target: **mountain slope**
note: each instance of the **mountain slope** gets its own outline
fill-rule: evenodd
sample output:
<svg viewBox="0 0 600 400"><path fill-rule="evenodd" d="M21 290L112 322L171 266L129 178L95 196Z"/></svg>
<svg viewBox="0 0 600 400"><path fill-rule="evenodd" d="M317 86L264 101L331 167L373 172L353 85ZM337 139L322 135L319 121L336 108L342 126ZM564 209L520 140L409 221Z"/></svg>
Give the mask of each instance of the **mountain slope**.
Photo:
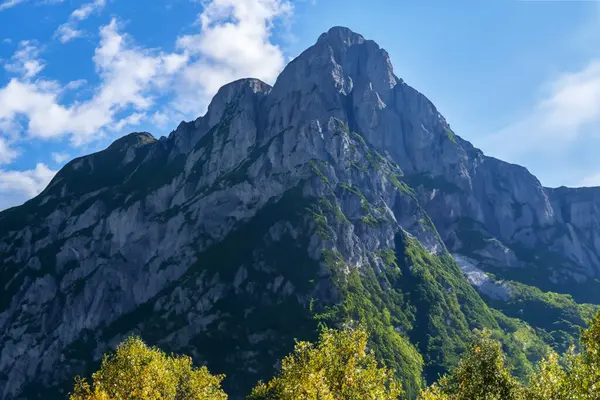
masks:
<svg viewBox="0 0 600 400"><path fill-rule="evenodd" d="M21 206L0 213L0 386L2 399L63 398L74 375L89 373L103 354L131 332L167 350L187 353L216 373L227 373L225 385L234 399L246 393L257 380L271 377L279 358L290 351L295 339L313 339L320 321L334 326L362 323L369 330L376 355L397 371L410 395L415 396L423 377L431 379L455 363L473 328L490 328L504 342L514 366L522 373L538 358L553 327L523 324L507 305L514 294L501 277L578 296L575 300L597 302L592 290L582 294L579 287L595 285L598 261L595 190L545 189L525 169L487 157L453 132L431 102L394 75L387 53L375 43L339 26L322 35L316 43L287 66L273 87L252 78L234 82L220 89L203 117L182 124L166 138L156 139L147 133L133 133L113 143L107 150L69 162L38 197ZM466 264L489 284L482 286L464 269Z"/></svg>

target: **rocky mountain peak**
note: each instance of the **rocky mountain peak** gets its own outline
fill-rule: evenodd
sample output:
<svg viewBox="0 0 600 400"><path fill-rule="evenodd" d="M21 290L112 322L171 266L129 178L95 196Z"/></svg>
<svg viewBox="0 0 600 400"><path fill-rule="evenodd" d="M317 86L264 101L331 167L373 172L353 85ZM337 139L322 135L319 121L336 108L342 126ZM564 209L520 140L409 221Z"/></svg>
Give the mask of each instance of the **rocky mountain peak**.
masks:
<svg viewBox="0 0 600 400"><path fill-rule="evenodd" d="M346 27L341 26L332 27L328 32L323 33L319 38L317 43L326 42L331 45L337 47L349 47L356 44L361 44L365 42L365 38L361 35L352 31L352 30Z"/></svg>
<svg viewBox="0 0 600 400"><path fill-rule="evenodd" d="M168 137L175 142L175 146L182 153L186 153L206 134L213 128L220 123L224 116L234 109L241 112L245 111L248 114L257 114L260 101L271 92L271 86L255 78L246 78L232 82L221 87L212 99L205 115L198 118L194 121L188 122L181 122L175 131Z"/></svg>
<svg viewBox="0 0 600 400"><path fill-rule="evenodd" d="M394 97L393 89L400 81L394 74L388 53L377 45L374 41L366 40L360 35L353 32L349 28L336 27L323 34L315 44L297 57L281 73L268 97L267 105L271 120L276 115L282 116L280 120L275 120L275 131L279 131L290 125L299 125L301 121L318 120L324 125L331 116L343 121L356 130L361 123L373 122L373 111L385 108L387 104L391 104ZM293 113L283 112L283 108L299 110Z"/></svg>
<svg viewBox="0 0 600 400"><path fill-rule="evenodd" d="M208 111L205 117L207 124L212 127L219 122L227 105L239 100L242 103L249 100L250 103L254 103L258 99L270 92L271 86L257 79L251 78L247 78L232 82L222 87L213 98L208 108Z"/></svg>
<svg viewBox="0 0 600 400"><path fill-rule="evenodd" d="M118 139L111 144L108 148L110 150L118 150L122 151L131 148L137 148L156 141L158 140L149 132L133 132L123 137Z"/></svg>
<svg viewBox="0 0 600 400"><path fill-rule="evenodd" d="M360 84L371 86L376 92L383 92L395 86L399 80L394 74L392 65L388 53L378 45L375 41L367 40L361 35L356 33L345 27L334 27L326 33L322 34L317 42L317 46L324 45L328 47L332 50L336 63L341 66L345 74L351 78L355 84Z"/></svg>
<svg viewBox="0 0 600 400"><path fill-rule="evenodd" d="M395 86L399 80L394 74L393 69L388 53L380 47L375 41L369 40L345 27L336 27L322 34L314 46L308 49L287 66L279 78L280 86L289 85L292 78L296 80L296 85L311 89L313 84L319 84L331 87L338 92L348 95L357 86L361 89L367 86L378 92L384 92Z"/></svg>

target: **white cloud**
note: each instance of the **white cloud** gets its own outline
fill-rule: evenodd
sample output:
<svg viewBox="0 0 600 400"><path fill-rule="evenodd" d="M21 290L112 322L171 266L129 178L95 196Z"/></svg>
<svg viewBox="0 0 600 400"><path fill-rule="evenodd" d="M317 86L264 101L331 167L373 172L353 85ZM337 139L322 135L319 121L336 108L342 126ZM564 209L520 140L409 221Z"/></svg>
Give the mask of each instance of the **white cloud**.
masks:
<svg viewBox="0 0 600 400"><path fill-rule="evenodd" d="M567 74L559 78L551 87L551 95L540 104L539 109L541 114L546 118L542 126L545 131L556 136L571 139L581 134L583 129L593 123L600 121L600 60L596 60L580 71L572 74Z"/></svg>
<svg viewBox="0 0 600 400"><path fill-rule="evenodd" d="M0 137L0 165L3 164L9 164L11 163L18 157L19 153L15 150L9 147L9 144L4 139Z"/></svg>
<svg viewBox="0 0 600 400"><path fill-rule="evenodd" d="M12 56L11 61L5 64L4 68L9 72L21 75L26 80L30 79L39 74L44 69L45 65L39 58L40 52L35 43L30 41L21 41L19 44L19 50Z"/></svg>
<svg viewBox="0 0 600 400"><path fill-rule="evenodd" d="M14 7L27 0L7 0L1 3L0 4L0 11L1 11Z"/></svg>
<svg viewBox="0 0 600 400"><path fill-rule="evenodd" d="M253 77L269 82L273 82L285 65L285 58L280 48L270 41L275 21L290 15L294 11L291 2L284 0L214 0L207 4L198 18L200 33L178 37L177 47L188 53L194 58L181 75L178 87L178 99L176 104L179 110L185 112L200 112L206 105L206 101L223 85L238 78Z"/></svg>
<svg viewBox="0 0 600 400"><path fill-rule="evenodd" d="M84 4L79 8L74 11L71 15L73 19L83 20L87 19L92 13L102 9L106 6L106 0L96 0L89 3Z"/></svg>
<svg viewBox="0 0 600 400"><path fill-rule="evenodd" d="M167 127L166 126L170 119L168 115L164 112L160 111L157 111L152 115L151 120L155 125L161 128Z"/></svg>
<svg viewBox="0 0 600 400"><path fill-rule="evenodd" d="M153 108L156 99L170 92L176 97L167 113L182 112L191 117L196 117L205 110L208 101L223 84L242 77L255 77L269 82L273 82L285 64L285 58L280 48L270 42L275 19L292 13L292 6L285 0L212 0L198 17L200 30L198 34L182 36L177 39L178 53L166 53L135 46L129 36L121 32L116 18L100 29L100 41L93 58L100 80L90 99L66 105L60 102L63 91L79 86L82 81L74 81L62 87L55 81L37 78L44 64L36 59L38 52L30 43L24 43L23 48L12 58L23 62L10 64L13 70L20 70L24 77L11 79L4 87L0 87L0 132L3 126L15 125L20 118L26 117L28 136L46 139L69 135L74 144L81 144L101 137L106 130L115 131L140 122L141 117ZM96 0L93 7L83 7L73 12L76 19L84 18L106 2Z"/></svg>
<svg viewBox="0 0 600 400"><path fill-rule="evenodd" d="M63 164L63 163L71 158L70 154L66 153L60 153L54 152L51 154L53 161L57 164Z"/></svg>
<svg viewBox="0 0 600 400"><path fill-rule="evenodd" d="M73 143L80 144L94 139L102 135L102 130L106 128L113 130L125 125L114 118L120 112L141 113L153 105L153 96L158 95L163 91L174 75L185 63L187 56L161 53L135 47L128 36L119 32L117 20L113 19L110 24L101 28L100 33L101 40L93 58L101 82L89 100L66 106L59 103L59 98L63 90L56 82L39 79L34 82L22 79L13 79L4 87L0 89L0 127L15 121L19 116L25 116L28 121L28 135L46 139L70 135ZM135 123L135 116L126 120L128 124Z"/></svg>
<svg viewBox="0 0 600 400"><path fill-rule="evenodd" d="M547 94L533 108L527 117L486 138L481 141L482 148L496 156L513 161L532 152L550 154L555 154L564 150L565 146L569 145L578 140L598 133L596 128L600 122L600 60L593 60L577 72L564 74L548 85L546 89Z"/></svg>
<svg viewBox="0 0 600 400"><path fill-rule="evenodd" d="M10 207L18 205L40 193L48 184L57 172L50 169L43 163L38 163L34 169L23 171L10 171L0 170L0 210Z"/></svg>
<svg viewBox="0 0 600 400"><path fill-rule="evenodd" d="M73 24L66 23L59 26L56 31L54 35L62 43L66 43L70 41L83 35L83 31L77 29Z"/></svg>
<svg viewBox="0 0 600 400"><path fill-rule="evenodd" d="M78 89L85 85L88 82L84 79L77 79L79 80L75 80L68 83L64 86L63 91L72 90Z"/></svg>
<svg viewBox="0 0 600 400"><path fill-rule="evenodd" d="M6 0L0 3L0 12L18 5L30 1L28 0ZM56 4L61 3L65 0L42 0L38 2L36 3L38 4Z"/></svg>
<svg viewBox="0 0 600 400"><path fill-rule="evenodd" d="M67 22L59 26L54 34L62 43L66 43L76 38L84 35L84 32L78 28L78 23L90 17L93 13L101 11L106 5L106 0L96 0L84 4L72 12Z"/></svg>
<svg viewBox="0 0 600 400"><path fill-rule="evenodd" d="M110 129L117 132L122 131L126 127L130 127L135 126L140 124L142 120L146 117L146 113L133 113L124 118L119 119L116 123L110 126Z"/></svg>

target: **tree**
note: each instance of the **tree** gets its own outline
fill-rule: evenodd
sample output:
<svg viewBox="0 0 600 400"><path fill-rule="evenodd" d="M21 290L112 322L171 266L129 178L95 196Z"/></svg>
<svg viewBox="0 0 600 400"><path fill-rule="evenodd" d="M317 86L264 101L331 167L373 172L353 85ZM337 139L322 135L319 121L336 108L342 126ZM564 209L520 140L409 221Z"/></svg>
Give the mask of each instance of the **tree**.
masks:
<svg viewBox="0 0 600 400"><path fill-rule="evenodd" d="M132 336L119 345L115 353L104 357L100 370L92 375L92 386L84 379L76 378L74 392L70 396L70 400L212 400L226 400L227 396L222 390L220 386L223 376L212 376L206 367L197 368L193 366L191 358L184 356L169 356L157 348L150 348L140 339Z"/></svg>
<svg viewBox="0 0 600 400"><path fill-rule="evenodd" d="M293 352L283 360L280 374L268 383L259 383L253 390L248 399L255 400L388 400L398 399L402 393L401 383L394 377L394 372L379 366L372 352L367 350L368 335L363 330L350 330L336 331L325 328L316 344L298 341Z"/></svg>
<svg viewBox="0 0 600 400"><path fill-rule="evenodd" d="M588 329L583 332L581 338L581 352L577 357L572 357L572 361L567 364L566 378L565 381L572 399L600 399L600 311L594 317L591 322Z"/></svg>
<svg viewBox="0 0 600 400"><path fill-rule="evenodd" d="M442 387L438 384L435 383L421 393L418 400L448 400L455 399L444 393Z"/></svg>
<svg viewBox="0 0 600 400"><path fill-rule="evenodd" d="M551 352L548 356L537 365L536 370L530 378L529 386L527 388L527 398L533 400L560 400L568 398L569 388L566 372L560 362L559 357L555 352ZM574 360L575 354L571 353L570 359Z"/></svg>
<svg viewBox="0 0 600 400"><path fill-rule="evenodd" d="M552 353L538 365L536 372L532 375L528 389L528 397L534 400L579 400L600 399L600 311L595 316L589 324L589 328L582 333L580 353L576 354L573 347L561 362L556 354Z"/></svg>
<svg viewBox="0 0 600 400"><path fill-rule="evenodd" d="M523 388L511 374L505 363L505 357L500 343L491 338L489 331L476 331L474 339L465 355L454 370L429 388L420 395L420 400L518 400L525 399Z"/></svg>

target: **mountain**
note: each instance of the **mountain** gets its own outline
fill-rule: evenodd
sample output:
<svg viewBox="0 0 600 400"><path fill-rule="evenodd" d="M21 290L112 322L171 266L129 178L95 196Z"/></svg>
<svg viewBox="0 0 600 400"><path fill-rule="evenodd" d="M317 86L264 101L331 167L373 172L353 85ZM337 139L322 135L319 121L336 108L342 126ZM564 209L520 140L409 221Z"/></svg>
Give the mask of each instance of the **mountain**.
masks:
<svg viewBox="0 0 600 400"><path fill-rule="evenodd" d="M88 373L97 367L103 354L132 332L167 351L190 354L197 364L207 364L213 373L227 373L225 387L233 399L241 398L258 379L270 379L280 358L291 350L295 339L314 339L322 322L330 326L361 324L369 331L375 355L398 373L412 398L424 379L431 380L456 363L473 328L488 328L502 340L514 368L523 376L549 345L564 350L600 302L600 188L547 189L524 168L489 157L455 134L433 103L395 75L388 54L375 43L345 28L335 27L287 66L272 87L255 79L240 80L220 88L203 117L179 125L169 136L156 139L149 133L137 132L119 139L103 151L70 161L38 197L0 214L0 399L65 398L75 375Z"/></svg>

